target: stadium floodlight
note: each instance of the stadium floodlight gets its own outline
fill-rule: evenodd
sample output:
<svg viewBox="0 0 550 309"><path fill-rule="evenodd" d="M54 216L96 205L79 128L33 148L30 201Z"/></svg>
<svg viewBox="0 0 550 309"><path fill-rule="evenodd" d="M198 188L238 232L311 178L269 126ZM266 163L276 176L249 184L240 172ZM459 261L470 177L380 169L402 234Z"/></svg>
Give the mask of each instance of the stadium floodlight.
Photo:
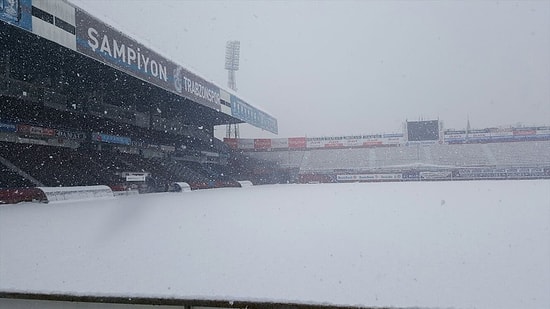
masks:
<svg viewBox="0 0 550 309"><path fill-rule="evenodd" d="M226 46L225 65L225 69L230 70L236 71L239 70L240 45L240 41L227 41Z"/></svg>
<svg viewBox="0 0 550 309"><path fill-rule="evenodd" d="M226 45L225 64L225 69L228 70L228 87L235 91L237 90L236 85L235 72L239 69L240 47L240 41L227 41Z"/></svg>
<svg viewBox="0 0 550 309"><path fill-rule="evenodd" d="M233 90L237 92L235 72L239 70L240 50L240 41L227 41L226 45L225 64L225 69L228 70L228 87ZM226 130L226 135L229 139L233 133L236 139L239 137L239 131L238 124L234 124L234 129L231 124L228 124Z"/></svg>

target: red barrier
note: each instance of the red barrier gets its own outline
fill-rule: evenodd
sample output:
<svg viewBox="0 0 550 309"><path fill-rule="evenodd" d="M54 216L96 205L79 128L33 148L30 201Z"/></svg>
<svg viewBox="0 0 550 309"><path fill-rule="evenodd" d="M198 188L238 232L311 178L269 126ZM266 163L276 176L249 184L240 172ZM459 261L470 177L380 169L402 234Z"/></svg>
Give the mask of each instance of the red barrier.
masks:
<svg viewBox="0 0 550 309"><path fill-rule="evenodd" d="M192 190L204 189L208 189L210 188L208 184L209 183L201 182L189 182L189 184Z"/></svg>
<svg viewBox="0 0 550 309"><path fill-rule="evenodd" d="M17 189L0 189L0 204L15 204L21 202L47 202L47 198L43 191L37 188L21 188Z"/></svg>
<svg viewBox="0 0 550 309"><path fill-rule="evenodd" d="M271 149L272 147L271 139L254 139L254 149Z"/></svg>
<svg viewBox="0 0 550 309"><path fill-rule="evenodd" d="M305 137L296 137L294 138L288 138L288 144L290 149L299 149L306 148L307 144L306 139Z"/></svg>
<svg viewBox="0 0 550 309"><path fill-rule="evenodd" d="M236 138L224 138L224 141L229 147L233 149L237 149L238 147L238 142Z"/></svg>

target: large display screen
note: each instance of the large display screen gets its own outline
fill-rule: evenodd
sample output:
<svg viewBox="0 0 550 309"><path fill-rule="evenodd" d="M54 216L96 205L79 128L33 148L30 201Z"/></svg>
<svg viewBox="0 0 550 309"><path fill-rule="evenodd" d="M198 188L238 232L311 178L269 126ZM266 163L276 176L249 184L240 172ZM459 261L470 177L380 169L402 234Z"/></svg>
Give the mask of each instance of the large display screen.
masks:
<svg viewBox="0 0 550 309"><path fill-rule="evenodd" d="M407 121L407 129L408 141L430 141L439 140L439 120L433 120L431 121Z"/></svg>

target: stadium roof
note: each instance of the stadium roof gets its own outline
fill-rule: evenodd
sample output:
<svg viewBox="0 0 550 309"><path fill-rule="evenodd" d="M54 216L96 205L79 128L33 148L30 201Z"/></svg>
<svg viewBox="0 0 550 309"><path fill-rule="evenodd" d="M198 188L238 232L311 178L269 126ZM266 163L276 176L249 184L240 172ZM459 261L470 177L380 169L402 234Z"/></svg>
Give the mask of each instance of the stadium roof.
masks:
<svg viewBox="0 0 550 309"><path fill-rule="evenodd" d="M195 110L191 114L199 115L210 114L207 118L213 120L212 125L220 124L245 122L276 134L278 130L275 118L238 97L235 93L222 88L176 63L76 6L64 0L22 0L13 3L15 7L0 6L0 20L53 42L124 73L155 86L180 98L171 100L185 104L190 109ZM27 53L42 53L48 56L56 56L45 51L27 49ZM65 65L78 65L78 63L65 62Z"/></svg>

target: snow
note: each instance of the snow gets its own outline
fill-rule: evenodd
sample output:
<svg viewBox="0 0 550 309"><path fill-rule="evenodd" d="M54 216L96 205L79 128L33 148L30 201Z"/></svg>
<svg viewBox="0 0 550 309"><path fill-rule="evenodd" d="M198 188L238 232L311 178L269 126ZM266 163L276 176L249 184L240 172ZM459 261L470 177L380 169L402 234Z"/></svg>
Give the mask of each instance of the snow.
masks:
<svg viewBox="0 0 550 309"><path fill-rule="evenodd" d="M293 185L276 185L196 191L186 194L154 194L113 198L108 200L37 204L30 203L0 207L0 291L136 296L245 300L263 300L374 306L482 308L550 308L550 180L527 181L426 182Z"/></svg>

